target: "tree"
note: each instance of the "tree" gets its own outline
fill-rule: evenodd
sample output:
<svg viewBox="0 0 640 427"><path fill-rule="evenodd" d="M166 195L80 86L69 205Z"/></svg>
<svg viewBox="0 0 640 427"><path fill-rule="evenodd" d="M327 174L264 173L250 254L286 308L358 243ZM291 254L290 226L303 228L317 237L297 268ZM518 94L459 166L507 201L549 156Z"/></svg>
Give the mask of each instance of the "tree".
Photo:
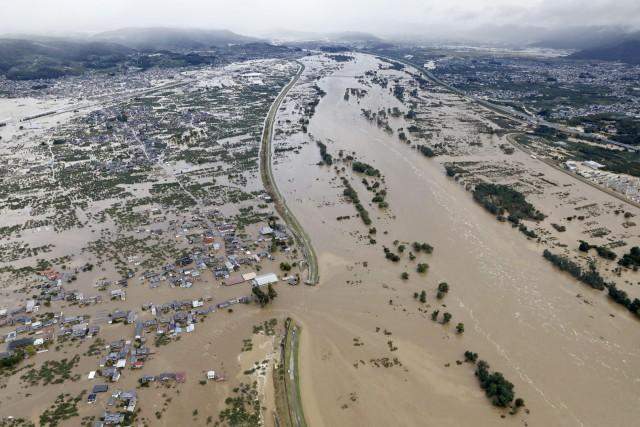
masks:
<svg viewBox="0 0 640 427"><path fill-rule="evenodd" d="M426 243L412 242L412 247L415 252L424 252L427 254L431 254L433 251L433 247L430 245Z"/></svg>
<svg viewBox="0 0 640 427"><path fill-rule="evenodd" d="M474 363L476 362L478 358L478 354L467 350L464 354L466 363L467 362Z"/></svg>
<svg viewBox="0 0 640 427"><path fill-rule="evenodd" d="M495 215L505 215L505 211L509 213L510 220L516 224L521 219L528 219L536 221L540 221L544 219L545 215L535 209L535 207L526 201L524 194L508 186L485 183L479 183L473 191L474 199L485 207L485 209Z"/></svg>
<svg viewBox="0 0 640 427"><path fill-rule="evenodd" d="M449 285L445 282L443 282L438 285L437 299L442 299L446 294L449 290Z"/></svg>
<svg viewBox="0 0 640 427"><path fill-rule="evenodd" d="M262 291L259 286L254 286L252 289L252 293L256 298L258 303L263 307L269 302L269 296Z"/></svg>
<svg viewBox="0 0 640 427"><path fill-rule="evenodd" d="M268 287L267 293L270 300L274 300L277 296L277 292L276 291L272 286L273 285L269 284Z"/></svg>
<svg viewBox="0 0 640 427"><path fill-rule="evenodd" d="M422 290L420 294L420 295L419 299L421 303L426 303L426 291Z"/></svg>
<svg viewBox="0 0 640 427"><path fill-rule="evenodd" d="M285 262L281 262L280 265L280 269L284 271L290 271L292 267L291 266L289 263Z"/></svg>
<svg viewBox="0 0 640 427"><path fill-rule="evenodd" d="M450 313L446 312L444 313L443 324L447 324L451 320L452 316Z"/></svg>
<svg viewBox="0 0 640 427"><path fill-rule="evenodd" d="M408 280L409 278L409 274L407 272L403 272L401 275L401 278L404 280Z"/></svg>
<svg viewBox="0 0 640 427"><path fill-rule="evenodd" d="M25 347L25 351L28 356L34 356L36 353L36 349L33 345L29 345Z"/></svg>
<svg viewBox="0 0 640 427"><path fill-rule="evenodd" d="M439 312L439 310L435 310L433 313L432 311L431 318L433 321L437 321L438 316Z"/></svg>
<svg viewBox="0 0 640 427"><path fill-rule="evenodd" d="M513 401L514 397L513 384L506 380L503 375L499 372L490 373L488 363L482 360L477 363L476 374L478 378L481 386L485 391L485 393L495 406L505 407Z"/></svg>
<svg viewBox="0 0 640 427"><path fill-rule="evenodd" d="M430 148L429 147L424 145L419 145L421 146L418 146L419 151L425 156L428 157L433 157L435 156L435 152Z"/></svg>
<svg viewBox="0 0 640 427"><path fill-rule="evenodd" d="M417 266L417 272L422 274L426 273L429 267L430 266L426 263L419 263Z"/></svg>
<svg viewBox="0 0 640 427"><path fill-rule="evenodd" d="M456 330L458 334L460 334L464 333L464 324L462 323L458 323L456 327Z"/></svg>
<svg viewBox="0 0 640 427"><path fill-rule="evenodd" d="M524 406L524 400L521 398L517 398L515 401L515 406L518 408Z"/></svg>
<svg viewBox="0 0 640 427"><path fill-rule="evenodd" d="M385 258L390 260L393 262L399 262L400 258L398 255L393 253L389 248L385 247L383 247L383 250L385 254Z"/></svg>
<svg viewBox="0 0 640 427"><path fill-rule="evenodd" d="M433 251L433 247L430 245L426 243L422 243L421 246L421 250L426 253L429 254L431 254Z"/></svg>
<svg viewBox="0 0 640 427"><path fill-rule="evenodd" d="M589 271L583 271L582 267L564 255L557 255L550 252L546 248L543 252L543 257L548 260L559 269L567 272L575 278L595 289L604 290L606 284L604 280L597 270L594 264L589 264Z"/></svg>
<svg viewBox="0 0 640 427"><path fill-rule="evenodd" d="M25 355L23 350L19 349L14 353L5 358L0 359L0 371L6 368L12 368L17 365L25 359Z"/></svg>
<svg viewBox="0 0 640 427"><path fill-rule="evenodd" d="M618 262L618 264L624 267L629 268L637 269L638 266L640 266L640 247L635 246L631 248L630 252L628 254L624 254L622 258Z"/></svg>

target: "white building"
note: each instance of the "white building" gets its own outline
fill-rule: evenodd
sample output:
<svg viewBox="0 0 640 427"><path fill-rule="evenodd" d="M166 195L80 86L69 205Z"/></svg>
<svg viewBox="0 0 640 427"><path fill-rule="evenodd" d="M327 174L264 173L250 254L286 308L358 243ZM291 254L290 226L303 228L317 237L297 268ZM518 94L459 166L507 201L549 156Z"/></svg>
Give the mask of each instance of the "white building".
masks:
<svg viewBox="0 0 640 427"><path fill-rule="evenodd" d="M566 169L572 172L575 172L577 168L577 163L574 161L566 161L565 164L564 163Z"/></svg>
<svg viewBox="0 0 640 427"><path fill-rule="evenodd" d="M31 299L32 300L28 300L26 304L25 311L28 313L37 312L39 307L38 307L35 300Z"/></svg>
<svg viewBox="0 0 640 427"><path fill-rule="evenodd" d="M261 287L264 286L274 283L278 282L279 279L278 279L277 275L273 273L269 273L264 275L258 276L254 279L253 280L253 285Z"/></svg>
<svg viewBox="0 0 640 427"><path fill-rule="evenodd" d="M588 161L583 162L583 166L584 165L592 169L596 170L600 169L604 167L605 166L597 162L590 160Z"/></svg>
<svg viewBox="0 0 640 427"><path fill-rule="evenodd" d="M243 281L249 281L255 279L257 276L258 275L254 272L251 272L242 274Z"/></svg>

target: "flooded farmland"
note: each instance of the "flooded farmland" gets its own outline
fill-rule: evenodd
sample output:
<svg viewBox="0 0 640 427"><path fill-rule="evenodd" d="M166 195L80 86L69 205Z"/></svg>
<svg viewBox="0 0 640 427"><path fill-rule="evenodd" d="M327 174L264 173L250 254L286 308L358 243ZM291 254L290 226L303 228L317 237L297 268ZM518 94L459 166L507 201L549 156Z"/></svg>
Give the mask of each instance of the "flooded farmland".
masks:
<svg viewBox="0 0 640 427"><path fill-rule="evenodd" d="M6 347L0 368L0 425L89 425L105 423L124 425L173 425L187 421L196 425L231 422L237 416L254 425L275 424L274 380L285 316L276 297L305 291L297 285L304 269L300 268L298 250L260 182L258 157L265 114L277 95L294 76L298 66L293 60L249 60L222 67L150 70L118 85L107 75L63 79L34 98L18 96L36 91L30 86L1 81L3 89L17 96L1 99L0 111L5 118L0 149L0 293L0 332Z"/></svg>

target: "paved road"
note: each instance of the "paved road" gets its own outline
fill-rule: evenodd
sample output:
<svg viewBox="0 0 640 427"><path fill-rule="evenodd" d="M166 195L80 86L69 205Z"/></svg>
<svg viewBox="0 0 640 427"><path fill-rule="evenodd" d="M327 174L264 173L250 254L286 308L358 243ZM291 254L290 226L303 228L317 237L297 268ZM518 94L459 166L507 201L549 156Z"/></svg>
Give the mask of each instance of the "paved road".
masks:
<svg viewBox="0 0 640 427"><path fill-rule="evenodd" d="M285 384L285 396L290 419L293 427L307 427L302 406L299 384L299 376L298 355L300 327L290 318L286 332L284 354L284 360L286 373L284 382Z"/></svg>
<svg viewBox="0 0 640 427"><path fill-rule="evenodd" d="M264 188L273 200L276 210L283 219L290 229L297 244L301 248L308 271L307 284L314 285L318 283L319 277L317 259L315 252L310 239L294 215L292 214L278 188L272 170L272 153L271 146L273 134L273 129L276 116L282 102L288 92L296 83L304 70L304 65L299 63L300 67L297 73L287 85L282 90L272 105L265 120L260 151L260 164L261 176Z"/></svg>

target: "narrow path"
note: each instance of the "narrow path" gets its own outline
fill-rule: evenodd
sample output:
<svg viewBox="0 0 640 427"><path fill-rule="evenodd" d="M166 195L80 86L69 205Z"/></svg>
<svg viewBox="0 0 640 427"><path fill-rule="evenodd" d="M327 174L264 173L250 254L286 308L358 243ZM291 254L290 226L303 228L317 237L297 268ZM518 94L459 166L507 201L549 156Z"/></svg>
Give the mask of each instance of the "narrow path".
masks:
<svg viewBox="0 0 640 427"><path fill-rule="evenodd" d="M302 74L305 68L303 64L299 63L300 68L296 74L286 86L282 90L273 103L265 120L260 151L260 172L263 185L266 191L271 197L274 203L276 210L290 229L297 244L302 250L308 273L307 279L305 283L311 285L316 285L319 279L317 258L309 237L289 209L277 186L272 169L272 149L271 145L273 136L273 129L276 116L282 102L291 88L294 86Z"/></svg>
<svg viewBox="0 0 640 427"><path fill-rule="evenodd" d="M283 353L285 376L284 380L285 392L285 397L289 414L289 419L293 427L307 427L302 406L300 392L298 359L300 327L290 317L286 322L286 331L284 348Z"/></svg>

